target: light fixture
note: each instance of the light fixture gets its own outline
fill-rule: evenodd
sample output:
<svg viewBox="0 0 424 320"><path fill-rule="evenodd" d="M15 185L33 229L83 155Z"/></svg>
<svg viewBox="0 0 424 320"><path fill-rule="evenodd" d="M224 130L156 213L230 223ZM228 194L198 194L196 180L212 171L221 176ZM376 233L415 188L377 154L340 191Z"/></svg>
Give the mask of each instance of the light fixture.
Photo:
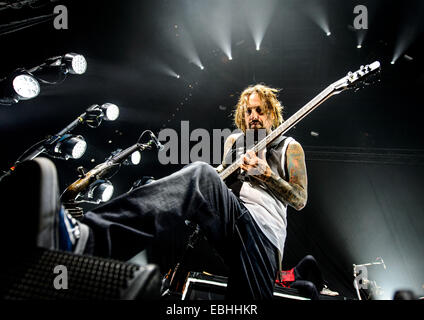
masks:
<svg viewBox="0 0 424 320"><path fill-rule="evenodd" d="M61 138L59 139L55 145L51 149L46 151L47 153L51 153L53 156L67 160L70 158L77 159L81 158L84 154L87 148L87 144L82 136L74 136L70 134L66 134Z"/></svg>
<svg viewBox="0 0 424 320"><path fill-rule="evenodd" d="M31 99L39 95L40 91L40 84L53 85L61 83L65 79L68 74L73 74L80 75L86 72L87 66L87 62L83 55L75 53L67 53L67 54L46 59L43 63L30 69L26 69L20 68L15 70L12 75L4 79L0 80L0 104L9 105L19 102L21 100L26 100Z"/></svg>
<svg viewBox="0 0 424 320"><path fill-rule="evenodd" d="M75 53L68 53L62 56L57 56L46 59L43 63L28 70L41 84L54 85L60 83L65 80L68 74L80 75L86 72L87 66L87 62L83 55Z"/></svg>
<svg viewBox="0 0 424 320"><path fill-rule="evenodd" d="M105 202L109 201L112 197L114 192L114 188L112 184L109 180L98 180L93 183L90 186L85 196L83 196L83 200L90 202L96 203Z"/></svg>
<svg viewBox="0 0 424 320"><path fill-rule="evenodd" d="M0 103L3 104L10 105L18 102L22 100L28 100L34 98L39 95L40 91L40 84L34 76L28 72L22 69L18 69L10 76L2 80L0 85L1 89Z"/></svg>
<svg viewBox="0 0 424 320"><path fill-rule="evenodd" d="M40 86L38 82L35 78L28 74L20 74L13 79L13 87L19 100L26 100L31 99L37 96L40 92Z"/></svg>
<svg viewBox="0 0 424 320"><path fill-rule="evenodd" d="M85 73L87 68L87 62L84 56L79 54L73 53L69 53L64 55L62 59L67 71L68 72L72 74L77 74L79 75Z"/></svg>
<svg viewBox="0 0 424 320"><path fill-rule="evenodd" d="M115 121L119 116L119 108L114 104L110 103L106 103L101 106L104 116L104 119L107 121Z"/></svg>
<svg viewBox="0 0 424 320"><path fill-rule="evenodd" d="M140 163L141 159L141 153L139 151L135 151L135 152L131 154L130 159L132 164L134 165L138 165Z"/></svg>
<svg viewBox="0 0 424 320"><path fill-rule="evenodd" d="M126 156L128 157L122 162L125 165L138 165L141 161L141 152L138 150L135 151L130 154ZM121 153L122 153L123 150L122 149L118 149L111 153L111 158Z"/></svg>
<svg viewBox="0 0 424 320"><path fill-rule="evenodd" d="M105 103L100 106L96 104L89 107L86 111L81 117L86 123L89 127L96 128L100 125L103 119L107 121L115 121L119 116L119 108L115 104L109 103Z"/></svg>
<svg viewBox="0 0 424 320"><path fill-rule="evenodd" d="M331 32L329 30L326 34L327 36L331 36Z"/></svg>
<svg viewBox="0 0 424 320"><path fill-rule="evenodd" d="M362 47L362 45L358 44L357 47L359 49L363 48Z"/></svg>

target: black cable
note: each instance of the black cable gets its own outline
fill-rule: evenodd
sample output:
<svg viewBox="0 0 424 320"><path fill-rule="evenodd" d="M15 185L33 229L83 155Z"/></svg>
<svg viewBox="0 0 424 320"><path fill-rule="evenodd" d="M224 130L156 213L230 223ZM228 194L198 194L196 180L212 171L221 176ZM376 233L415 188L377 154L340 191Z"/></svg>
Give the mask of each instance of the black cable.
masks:
<svg viewBox="0 0 424 320"><path fill-rule="evenodd" d="M43 143L48 140L46 139L48 138L44 139L36 143L30 147L25 151L21 154L15 162L15 164L21 160L25 155L34 149L34 148Z"/></svg>
<svg viewBox="0 0 424 320"><path fill-rule="evenodd" d="M6 24L0 25L0 36L3 35L18 31L44 22L47 22L54 19L54 17L58 14L52 13L54 14L49 14L47 15L30 18L25 20L17 21Z"/></svg>
<svg viewBox="0 0 424 320"><path fill-rule="evenodd" d="M146 130L142 132L137 141L137 143L139 143L144 134L148 132L152 134L154 133L150 130Z"/></svg>

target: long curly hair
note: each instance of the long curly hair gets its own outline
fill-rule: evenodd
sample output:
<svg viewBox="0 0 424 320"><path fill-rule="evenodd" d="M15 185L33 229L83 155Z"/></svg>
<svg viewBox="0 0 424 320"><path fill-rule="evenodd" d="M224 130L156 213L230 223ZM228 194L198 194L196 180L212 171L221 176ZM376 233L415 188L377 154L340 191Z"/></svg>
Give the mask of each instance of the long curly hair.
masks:
<svg viewBox="0 0 424 320"><path fill-rule="evenodd" d="M234 122L237 128L241 129L244 133L246 131L245 118L245 111L248 104L249 98L251 94L256 93L259 97L263 103L266 108L267 115L273 117L273 128L278 127L283 121L282 112L284 108L279 101L278 98L279 89L271 88L263 84L256 84L248 87L242 92L240 96L237 104L235 107L234 118Z"/></svg>

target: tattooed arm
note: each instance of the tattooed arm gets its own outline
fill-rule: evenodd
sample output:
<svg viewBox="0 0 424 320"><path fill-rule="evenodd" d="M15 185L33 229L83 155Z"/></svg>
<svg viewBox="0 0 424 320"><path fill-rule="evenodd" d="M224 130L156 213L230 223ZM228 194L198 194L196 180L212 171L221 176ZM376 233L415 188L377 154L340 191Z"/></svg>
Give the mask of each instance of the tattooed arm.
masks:
<svg viewBox="0 0 424 320"><path fill-rule="evenodd" d="M307 200L307 176L304 156L304 152L301 146L298 142L291 142L288 146L286 153L286 160L289 180L288 182L283 179L277 174L273 172L267 163L264 157L258 157L253 151L248 151L244 157L244 162L241 166L242 169L252 173L258 179L263 182L272 190L286 202L295 209L299 211L305 207Z"/></svg>

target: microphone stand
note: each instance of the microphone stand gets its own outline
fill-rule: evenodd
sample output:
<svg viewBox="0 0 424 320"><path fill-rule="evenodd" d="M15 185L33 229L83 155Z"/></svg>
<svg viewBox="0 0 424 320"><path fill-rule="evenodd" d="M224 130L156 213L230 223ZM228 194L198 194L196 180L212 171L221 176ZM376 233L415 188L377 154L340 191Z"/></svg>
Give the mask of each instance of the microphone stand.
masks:
<svg viewBox="0 0 424 320"><path fill-rule="evenodd" d="M12 168L9 168L4 174L0 176L0 181L5 177L11 174L16 166L20 163L28 160L32 160L44 152L58 141L65 135L77 127L81 123L85 122L87 118L88 113L93 111L96 105L94 105L89 107L86 111L60 131L56 134L50 137L45 140L40 142L35 145L36 146L42 142L42 145L35 148L30 154L24 155L28 152L33 148L32 146L29 150L25 151L23 155L13 164Z"/></svg>
<svg viewBox="0 0 424 320"><path fill-rule="evenodd" d="M166 289L165 288L161 289L163 290L162 297L170 296L173 294L182 294L184 287L186 278L189 271L186 266L187 258L190 254L201 236L201 233L199 225L194 225L192 222L186 223L187 225L195 229L190 236L187 244L183 254L179 262L175 266L173 272L171 269L165 277L165 281L170 278L169 283Z"/></svg>

